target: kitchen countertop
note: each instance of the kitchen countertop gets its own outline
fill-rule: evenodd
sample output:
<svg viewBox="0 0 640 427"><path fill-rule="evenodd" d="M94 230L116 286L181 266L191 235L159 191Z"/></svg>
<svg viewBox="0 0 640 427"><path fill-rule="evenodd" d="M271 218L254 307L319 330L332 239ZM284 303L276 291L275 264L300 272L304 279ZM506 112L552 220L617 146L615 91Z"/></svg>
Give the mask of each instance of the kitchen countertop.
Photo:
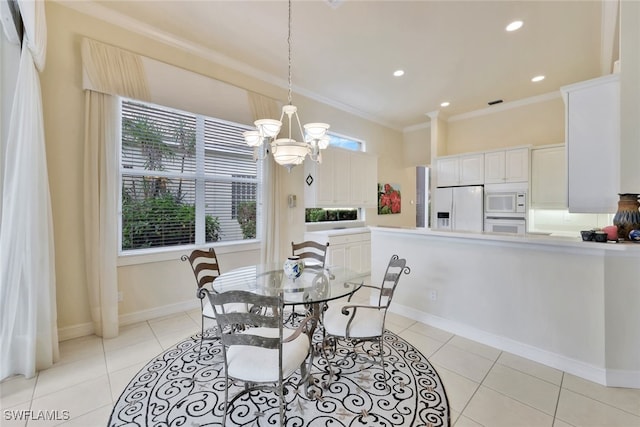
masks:
<svg viewBox="0 0 640 427"><path fill-rule="evenodd" d="M370 232L370 227L352 227L350 228L337 228L322 230L307 231L305 234L319 234L331 236L335 236L353 234L366 233Z"/></svg>
<svg viewBox="0 0 640 427"><path fill-rule="evenodd" d="M471 232L436 230L422 228L373 226L369 228L373 232L378 231L430 236L440 238L471 239L479 241L508 243L511 244L527 244L554 247L560 247L590 250L630 251L630 253L640 255L640 243L628 242L612 242L602 243L590 241L583 242L580 236L571 237L564 235L557 235L542 233L533 233L521 235L503 233Z"/></svg>

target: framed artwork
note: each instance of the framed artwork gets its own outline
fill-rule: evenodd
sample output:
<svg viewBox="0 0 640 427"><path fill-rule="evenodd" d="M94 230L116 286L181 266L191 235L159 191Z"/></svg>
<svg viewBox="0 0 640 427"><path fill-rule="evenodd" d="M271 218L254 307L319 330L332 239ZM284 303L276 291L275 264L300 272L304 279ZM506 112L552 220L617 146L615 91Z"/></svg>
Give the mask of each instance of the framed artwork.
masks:
<svg viewBox="0 0 640 427"><path fill-rule="evenodd" d="M378 186L378 214L399 214L401 211L401 193L399 184L379 183Z"/></svg>

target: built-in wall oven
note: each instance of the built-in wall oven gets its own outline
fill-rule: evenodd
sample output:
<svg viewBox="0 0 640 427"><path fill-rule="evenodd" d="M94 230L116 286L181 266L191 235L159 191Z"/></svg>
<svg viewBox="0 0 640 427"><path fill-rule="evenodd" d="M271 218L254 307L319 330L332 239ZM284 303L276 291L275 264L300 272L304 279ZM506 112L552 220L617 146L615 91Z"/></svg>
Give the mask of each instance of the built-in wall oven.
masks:
<svg viewBox="0 0 640 427"><path fill-rule="evenodd" d="M522 234L526 234L527 198L527 188L521 184L517 183L515 184L498 184L485 186L485 193L484 232L492 232Z"/></svg>
<svg viewBox="0 0 640 427"><path fill-rule="evenodd" d="M505 233L522 234L526 234L526 219L523 217L504 217L488 215L485 215L484 226L484 232L490 232Z"/></svg>

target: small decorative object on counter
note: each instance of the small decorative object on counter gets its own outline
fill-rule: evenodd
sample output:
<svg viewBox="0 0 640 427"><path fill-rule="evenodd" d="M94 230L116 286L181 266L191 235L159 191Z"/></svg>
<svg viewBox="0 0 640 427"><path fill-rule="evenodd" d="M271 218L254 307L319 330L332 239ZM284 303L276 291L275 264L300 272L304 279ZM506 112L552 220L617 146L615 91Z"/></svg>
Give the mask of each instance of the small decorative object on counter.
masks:
<svg viewBox="0 0 640 427"><path fill-rule="evenodd" d="M618 227L618 237L622 239L627 239L631 230L640 229L640 203L638 199L639 194L633 193L619 193L620 199L618 203L618 209L613 219L613 223Z"/></svg>
<svg viewBox="0 0 640 427"><path fill-rule="evenodd" d="M594 240L597 242L605 243L608 241L608 237L606 232L602 231L596 231L594 235Z"/></svg>
<svg viewBox="0 0 640 427"><path fill-rule="evenodd" d="M581 232L581 236L583 241L593 241L593 240L595 236L595 231L593 230L584 230L582 231Z"/></svg>
<svg viewBox="0 0 640 427"><path fill-rule="evenodd" d="M304 261L298 256L292 256L285 260L283 267L284 273L287 277L291 279L295 279L299 277L302 273L304 269Z"/></svg>
<svg viewBox="0 0 640 427"><path fill-rule="evenodd" d="M629 240L633 242L640 243L640 229L634 229L629 232Z"/></svg>
<svg viewBox="0 0 640 427"><path fill-rule="evenodd" d="M608 234L607 235L609 241L617 241L619 237L618 234L618 228L615 224L610 226L606 226L602 228L602 232L603 231Z"/></svg>

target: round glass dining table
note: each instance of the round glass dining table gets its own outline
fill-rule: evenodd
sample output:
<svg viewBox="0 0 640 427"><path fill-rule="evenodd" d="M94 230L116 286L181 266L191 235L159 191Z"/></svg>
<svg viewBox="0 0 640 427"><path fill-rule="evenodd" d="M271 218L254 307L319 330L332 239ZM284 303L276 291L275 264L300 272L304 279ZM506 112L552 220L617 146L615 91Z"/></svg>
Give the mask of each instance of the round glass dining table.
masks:
<svg viewBox="0 0 640 427"><path fill-rule="evenodd" d="M217 277L213 284L216 292L223 292L233 290L241 290L269 296L282 292L285 305L315 305L349 295L358 290L362 284L362 277L355 272L344 267L337 267L306 266L298 278L292 279L284 275L282 263L269 263L237 268L223 273Z"/></svg>

